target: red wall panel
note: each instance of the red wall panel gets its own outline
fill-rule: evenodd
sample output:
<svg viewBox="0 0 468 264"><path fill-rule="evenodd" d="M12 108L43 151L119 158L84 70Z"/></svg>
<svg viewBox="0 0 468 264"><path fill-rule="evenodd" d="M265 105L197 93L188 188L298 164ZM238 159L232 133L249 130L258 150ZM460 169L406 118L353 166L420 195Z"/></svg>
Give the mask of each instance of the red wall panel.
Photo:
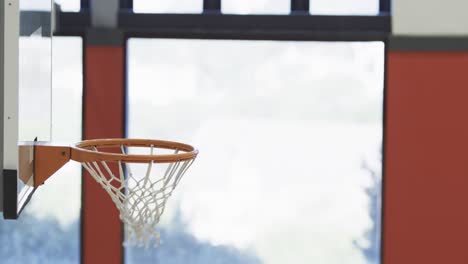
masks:
<svg viewBox="0 0 468 264"><path fill-rule="evenodd" d="M468 52L389 52L387 64L386 158L385 169L383 256L384 264L413 264L417 263L432 264L448 263L453 264L468 264L468 70Z"/></svg>
<svg viewBox="0 0 468 264"><path fill-rule="evenodd" d="M84 139L107 138L119 138L124 137L124 113L125 109L124 98L124 47L85 47L85 71L84 112ZM123 254L122 247L122 227L117 209L107 193L94 180L89 174L85 173L83 180L83 185L82 246L82 262L86 264L121 263Z"/></svg>

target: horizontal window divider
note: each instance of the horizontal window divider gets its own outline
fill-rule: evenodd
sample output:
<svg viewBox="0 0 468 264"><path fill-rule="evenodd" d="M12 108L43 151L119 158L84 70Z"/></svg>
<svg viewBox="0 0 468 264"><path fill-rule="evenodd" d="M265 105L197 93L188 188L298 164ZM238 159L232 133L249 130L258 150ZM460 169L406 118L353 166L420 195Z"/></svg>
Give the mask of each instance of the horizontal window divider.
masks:
<svg viewBox="0 0 468 264"><path fill-rule="evenodd" d="M58 12L56 18L56 24L54 32L54 35L59 36L84 36L86 31L91 27L91 17L88 9L80 12Z"/></svg>
<svg viewBox="0 0 468 264"><path fill-rule="evenodd" d="M390 16L386 14L375 16L328 16L304 14L276 15L240 15L203 13L205 14L150 14L134 13L127 10L121 10L119 17L118 30L122 31L126 37L157 38L190 38L213 39L282 40L312 40L335 41L369 41L386 40L391 30ZM61 12L58 16L58 25L55 35L83 35L91 27L89 12L74 13L70 12Z"/></svg>

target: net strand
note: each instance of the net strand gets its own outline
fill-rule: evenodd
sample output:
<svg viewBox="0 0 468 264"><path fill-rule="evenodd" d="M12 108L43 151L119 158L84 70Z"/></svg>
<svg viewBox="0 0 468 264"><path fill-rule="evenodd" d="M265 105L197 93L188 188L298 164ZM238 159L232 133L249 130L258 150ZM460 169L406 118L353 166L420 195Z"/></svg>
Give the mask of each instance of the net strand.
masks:
<svg viewBox="0 0 468 264"><path fill-rule="evenodd" d="M160 240L160 236L156 229L161 216L164 212L167 201L185 173L193 163L194 159L173 162L169 163L157 163L158 167L167 166L162 173L157 173L154 168L156 164L152 161L148 162L143 176L139 178L133 174L128 163L120 161L114 162L101 161L83 162L82 165L102 188L107 192L118 209L120 213L120 218L125 225L125 244L149 247L151 243L158 247ZM157 149L152 144L149 148L149 154L153 156ZM120 150L123 154L127 154L124 145L120 145ZM96 146L91 149L96 152L99 151ZM179 153L179 150L175 149L174 154Z"/></svg>

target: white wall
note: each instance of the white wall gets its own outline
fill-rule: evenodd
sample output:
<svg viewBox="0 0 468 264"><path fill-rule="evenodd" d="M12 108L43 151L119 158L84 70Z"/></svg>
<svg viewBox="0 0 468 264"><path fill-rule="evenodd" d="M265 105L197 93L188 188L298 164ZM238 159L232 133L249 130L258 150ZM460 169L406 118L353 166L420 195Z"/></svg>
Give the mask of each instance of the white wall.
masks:
<svg viewBox="0 0 468 264"><path fill-rule="evenodd" d="M459 36L468 35L468 0L393 0L392 6L393 10L393 17L392 21L394 35L407 35L430 36L438 35L441 36Z"/></svg>

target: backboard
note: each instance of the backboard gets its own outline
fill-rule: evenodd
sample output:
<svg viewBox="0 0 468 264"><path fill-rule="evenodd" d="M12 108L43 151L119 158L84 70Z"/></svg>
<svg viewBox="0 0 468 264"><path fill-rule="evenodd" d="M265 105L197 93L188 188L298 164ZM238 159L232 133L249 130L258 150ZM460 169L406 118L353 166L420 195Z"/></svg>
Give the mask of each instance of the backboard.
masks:
<svg viewBox="0 0 468 264"><path fill-rule="evenodd" d="M0 209L6 219L16 219L34 192L33 182L34 168L33 164L34 150L34 144L26 142L51 140L52 70L52 13L53 7L52 0L0 0L0 39L0 59L1 63L0 78L0 99L1 103L0 126L0 167L1 171L0 180Z"/></svg>

